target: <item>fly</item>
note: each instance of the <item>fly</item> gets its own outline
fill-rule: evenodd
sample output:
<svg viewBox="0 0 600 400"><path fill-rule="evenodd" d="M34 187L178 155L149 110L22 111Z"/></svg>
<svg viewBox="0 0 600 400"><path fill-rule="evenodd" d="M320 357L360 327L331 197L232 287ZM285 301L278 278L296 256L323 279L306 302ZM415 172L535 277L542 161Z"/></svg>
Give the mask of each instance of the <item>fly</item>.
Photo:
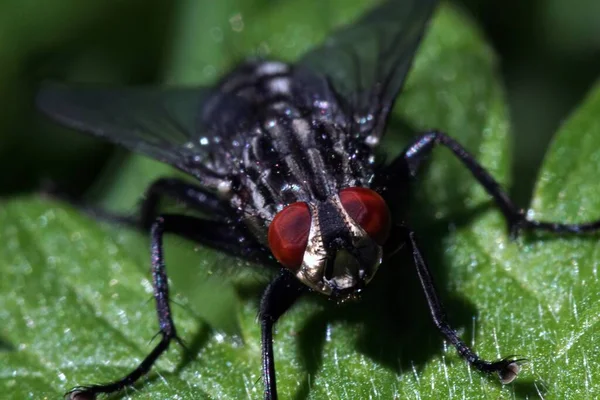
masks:
<svg viewBox="0 0 600 400"><path fill-rule="evenodd" d="M430 131L418 136L399 156L386 165L376 164L374 153L386 129L388 117L437 2L433 0L390 0L378 6L354 23L338 30L321 46L310 51L294 64L271 61L246 61L224 77L216 87L104 89L45 85L38 95L38 105L44 113L66 126L90 133L172 165L197 179L197 185L176 179L159 179L151 185L141 209L141 224L150 231L153 287L161 339L149 355L129 374L108 384L76 387L70 393L71 398L94 398L99 394L114 393L134 384L147 373L173 340L179 341L169 302L168 282L163 257L163 234L174 233L241 258L276 266L281 271L265 290L260 303L260 313L264 399L277 399L273 345L273 326L301 295L315 291L340 302L357 297L375 276L384 256L404 245L409 247L435 326L471 366L484 373L497 374L504 385L517 378L522 360L510 357L494 361L482 360L458 335L448 321L413 230L389 211L390 187L405 193L409 188L396 188L399 181L416 176L426 156L438 145L447 146L491 196L507 220L512 236L524 229L577 234L600 229L600 221L571 225L530 220L509 198L496 181L460 144L442 132ZM157 213L158 200L167 195L212 218L206 219L183 215Z"/></svg>

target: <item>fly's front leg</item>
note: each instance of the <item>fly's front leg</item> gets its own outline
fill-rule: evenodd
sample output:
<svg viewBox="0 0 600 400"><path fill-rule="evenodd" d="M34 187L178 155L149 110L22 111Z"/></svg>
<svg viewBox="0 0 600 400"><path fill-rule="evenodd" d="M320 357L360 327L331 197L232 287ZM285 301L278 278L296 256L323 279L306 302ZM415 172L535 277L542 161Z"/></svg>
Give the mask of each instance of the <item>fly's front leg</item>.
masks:
<svg viewBox="0 0 600 400"><path fill-rule="evenodd" d="M261 300L259 316L261 325L262 337L261 335L262 355L262 372L264 387L264 400L278 400L276 377L273 350L273 327L276 322L294 303L307 289L305 285L301 284L292 274L283 269L279 276L272 281L266 289Z"/></svg>
<svg viewBox="0 0 600 400"><path fill-rule="evenodd" d="M509 225L511 237L515 237L521 229L544 231L558 233L573 233L577 234L591 232L600 231L600 220L578 224L568 224L530 220L526 218L524 210L516 206L499 184L478 162L475 158L456 141L444 133L433 131L424 134L418 138L388 167L390 171L401 169L407 169L412 176L416 175L423 161L429 154L435 145L442 145L450 149L453 153L467 168L491 196L504 215Z"/></svg>
<svg viewBox="0 0 600 400"><path fill-rule="evenodd" d="M507 384L513 381L517 376L520 370L519 363L525 359L516 359L509 357L492 362L481 359L470 347L461 340L457 333L451 326L447 319L445 311L437 293L431 273L423 256L417 244L414 232L407 228L402 226L398 226L394 228L398 237L403 237L410 248L420 283L423 289L430 312L434 323L436 327L440 332L457 350L460 356L472 366L481 371L487 373L497 373L502 383Z"/></svg>
<svg viewBox="0 0 600 400"><path fill-rule="evenodd" d="M107 394L116 392L134 384L143 376L148 373L158 358L166 351L173 339L181 344L174 324L169 303L169 294L168 279L164 262L163 247L163 237L165 233L176 233L186 237L197 236L204 220L192 217L180 215L165 215L155 219L151 227L151 260L153 289L159 325L160 342L155 347L135 369L124 377L107 384L100 385L80 386L73 389L69 392L70 398L75 399L81 398L92 399L98 394Z"/></svg>

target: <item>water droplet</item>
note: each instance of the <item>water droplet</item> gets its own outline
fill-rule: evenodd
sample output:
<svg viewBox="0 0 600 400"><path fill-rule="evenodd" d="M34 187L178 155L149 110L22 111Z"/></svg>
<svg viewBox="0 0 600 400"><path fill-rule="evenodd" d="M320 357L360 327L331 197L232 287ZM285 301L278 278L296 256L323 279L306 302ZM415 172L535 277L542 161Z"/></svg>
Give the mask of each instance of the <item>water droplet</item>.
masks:
<svg viewBox="0 0 600 400"><path fill-rule="evenodd" d="M244 23L243 18L241 13L240 13L233 15L229 20L231 27L231 29L235 32L241 32L244 28Z"/></svg>

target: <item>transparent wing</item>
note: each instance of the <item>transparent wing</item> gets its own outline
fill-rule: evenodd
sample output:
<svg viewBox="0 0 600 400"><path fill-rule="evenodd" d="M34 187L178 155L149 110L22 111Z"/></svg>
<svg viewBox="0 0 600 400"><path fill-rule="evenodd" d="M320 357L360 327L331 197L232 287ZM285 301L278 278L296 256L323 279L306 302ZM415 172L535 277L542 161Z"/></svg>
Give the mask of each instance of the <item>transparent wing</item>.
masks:
<svg viewBox="0 0 600 400"><path fill-rule="evenodd" d="M211 146L202 146L201 140L208 131L205 121L212 104L216 103L221 107L226 101L221 94L216 94L214 90L206 88L135 88L109 89L65 86L57 84L44 84L37 97L37 105L46 114L55 120L69 127L105 138L112 142L170 164L184 171L200 178L220 171L207 168L213 156Z"/></svg>
<svg viewBox="0 0 600 400"><path fill-rule="evenodd" d="M383 132L388 115L401 88L408 72L418 45L438 0L389 0L375 8L355 22L336 31L322 45L303 56L298 64L326 77L347 113L353 117L352 125L365 135L366 142L371 145L377 144Z"/></svg>

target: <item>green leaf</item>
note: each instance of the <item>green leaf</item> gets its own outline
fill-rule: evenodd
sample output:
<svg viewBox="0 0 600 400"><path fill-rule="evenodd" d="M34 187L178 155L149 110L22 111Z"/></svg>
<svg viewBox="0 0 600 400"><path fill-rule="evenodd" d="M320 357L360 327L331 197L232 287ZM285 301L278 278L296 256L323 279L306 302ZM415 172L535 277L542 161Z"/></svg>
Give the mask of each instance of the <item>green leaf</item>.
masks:
<svg viewBox="0 0 600 400"><path fill-rule="evenodd" d="M409 259L401 256L386 262L360 302L337 307L316 295L301 300L277 325L275 351L280 397L321 399L406 398L523 398L541 395L573 399L598 397L593 379L600 372L594 330L599 312L594 239L508 240L504 221L481 187L448 151L438 150L416 185L416 201L410 210L451 319L461 334L485 358L492 359L516 353L530 359L516 383L503 387L494 379L471 370L433 328ZM60 203L32 196L2 201L0 205L0 391L6 399L57 398L74 385L110 381L130 371L153 347L149 342L157 328L149 278L148 239L137 233L101 224ZM220 399L261 398L260 331L256 318L258 299L269 276L237 260L170 236L164 242L172 288L174 318L195 359L190 360L175 346L162 357L147 379L124 395L136 399ZM509 125L502 89L495 73L495 57L469 19L449 6L441 7L422 46L394 116L393 124L410 130L443 129L464 144L501 183L509 183ZM239 2L234 0L215 2L182 2L167 79L173 82L209 81L239 59L238 54L264 54L292 59L325 37L335 16L335 25L349 20L363 11L367 1L337 2L326 14L317 2L267 1ZM595 117L600 107L600 92L598 88L558 135L545 163L534 203L535 215L549 219L578 221L595 218L600 196L594 196L600 160L600 126ZM148 181L171 170L136 156L106 188L105 204L115 206L139 196ZM402 129L390 129L384 147L394 155L408 140Z"/></svg>
<svg viewBox="0 0 600 400"><path fill-rule="evenodd" d="M592 381L600 372L600 350L597 346L597 336L600 312L598 268L600 247L597 234L586 237L548 240L528 245L523 260L531 267L520 272L520 281L538 297L541 309L538 318L548 319L545 329L535 333L539 338L537 346L542 351L537 354L546 360L537 365L537 373L545 377L550 392L567 394L573 398L594 398L599 396L600 390ZM565 221L572 223L591 221L600 218L600 185L597 178L600 167L600 86L598 82L579 108L560 130L553 142L543 165L534 197L531 217L542 220Z"/></svg>

